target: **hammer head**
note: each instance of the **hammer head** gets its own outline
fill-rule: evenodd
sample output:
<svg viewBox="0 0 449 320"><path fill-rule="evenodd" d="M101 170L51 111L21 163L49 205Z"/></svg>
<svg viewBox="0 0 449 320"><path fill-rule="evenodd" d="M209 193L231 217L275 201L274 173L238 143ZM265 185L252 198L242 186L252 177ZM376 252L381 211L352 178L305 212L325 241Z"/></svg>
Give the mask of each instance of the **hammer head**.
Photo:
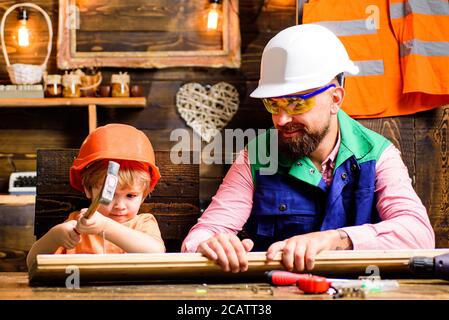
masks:
<svg viewBox="0 0 449 320"><path fill-rule="evenodd" d="M109 161L107 173L105 181L100 197L99 201L101 204L108 205L113 199L118 181L118 172L120 167L119 163L113 161Z"/></svg>

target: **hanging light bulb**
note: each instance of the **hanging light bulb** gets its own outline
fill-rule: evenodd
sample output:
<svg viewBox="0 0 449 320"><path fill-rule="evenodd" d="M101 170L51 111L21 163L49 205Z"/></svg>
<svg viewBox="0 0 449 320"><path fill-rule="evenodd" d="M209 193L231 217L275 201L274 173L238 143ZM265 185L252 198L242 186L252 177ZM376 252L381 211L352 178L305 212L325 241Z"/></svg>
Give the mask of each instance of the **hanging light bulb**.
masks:
<svg viewBox="0 0 449 320"><path fill-rule="evenodd" d="M26 10L24 9L26 8L20 8L18 16L19 24L19 26L17 32L17 37L18 45L21 47L28 47L30 44L30 32L27 26L28 15Z"/></svg>
<svg viewBox="0 0 449 320"><path fill-rule="evenodd" d="M207 22L207 29L210 30L217 30L220 16L220 10L219 8L220 0L209 0L210 5L209 8Z"/></svg>

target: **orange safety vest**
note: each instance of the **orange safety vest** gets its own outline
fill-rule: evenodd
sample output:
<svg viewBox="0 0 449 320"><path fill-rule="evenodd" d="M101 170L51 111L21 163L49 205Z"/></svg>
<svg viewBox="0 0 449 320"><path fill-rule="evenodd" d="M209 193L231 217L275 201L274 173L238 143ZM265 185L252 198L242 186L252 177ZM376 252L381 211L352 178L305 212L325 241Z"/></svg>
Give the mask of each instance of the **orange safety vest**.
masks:
<svg viewBox="0 0 449 320"><path fill-rule="evenodd" d="M431 39L437 48L432 55L423 55L422 47L407 51L404 43L415 43L416 35L420 33L432 33L427 30L430 24L415 25L416 14L410 14L409 7L415 8L417 3L432 3L441 11L449 10L448 0L328 0L324 1L311 0L304 4L302 23L318 23L328 28L338 36L345 46L350 57L360 69L360 74L346 77L347 94L342 108L354 118L374 118L410 114L438 107L449 103L449 50L446 49L449 43L449 30L438 32L438 36ZM449 14L438 20L431 10L425 10L425 18L440 26L438 30L449 29ZM419 17L423 15L421 9ZM448 21L444 25L442 20ZM420 80L416 79L419 74Z"/></svg>

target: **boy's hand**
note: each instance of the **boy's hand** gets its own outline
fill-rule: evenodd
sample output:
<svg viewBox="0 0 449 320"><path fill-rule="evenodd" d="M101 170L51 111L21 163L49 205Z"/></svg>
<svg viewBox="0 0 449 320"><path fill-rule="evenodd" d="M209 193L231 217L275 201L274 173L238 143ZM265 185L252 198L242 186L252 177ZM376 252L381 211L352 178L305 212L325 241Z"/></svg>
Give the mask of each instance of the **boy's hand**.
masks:
<svg viewBox="0 0 449 320"><path fill-rule="evenodd" d="M94 234L99 234L105 230L109 219L97 211L88 219L84 218L84 213L88 210L83 208L80 212L80 217L79 217L76 225L76 229L79 233Z"/></svg>
<svg viewBox="0 0 449 320"><path fill-rule="evenodd" d="M65 247L67 249L73 249L81 240L79 235L75 229L77 222L76 220L71 220L66 222L65 222L58 225L53 228L54 238L55 236L55 242L59 244L59 246Z"/></svg>

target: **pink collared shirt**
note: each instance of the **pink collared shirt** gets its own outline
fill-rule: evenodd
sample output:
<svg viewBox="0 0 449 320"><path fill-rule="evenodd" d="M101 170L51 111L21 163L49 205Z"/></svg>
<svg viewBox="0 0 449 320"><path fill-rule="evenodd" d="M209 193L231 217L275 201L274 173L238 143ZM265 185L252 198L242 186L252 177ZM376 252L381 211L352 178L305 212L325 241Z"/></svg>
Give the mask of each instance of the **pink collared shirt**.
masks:
<svg viewBox="0 0 449 320"><path fill-rule="evenodd" d="M335 166L336 158L338 154L339 147L341 142L341 137L339 132L338 134L338 138L336 144L331 152L327 158L323 161L321 165L322 167L321 173L324 180L329 187L332 182L333 178L333 170Z"/></svg>
<svg viewBox="0 0 449 320"><path fill-rule="evenodd" d="M390 145L384 151L376 165L376 186L375 190L377 200L376 207L382 221L375 224L367 224L342 228L348 235L352 241L354 250L385 249L429 249L435 247L435 236L425 208L413 188L409 177L407 168L401 159L400 152L394 145ZM243 149L228 172L209 206L198 220L197 224L193 226L183 243L182 252L195 252L199 244L217 233L239 233L251 214L252 209L254 188L247 151ZM322 164L322 174L327 183L331 182L333 169L340 144L340 136L335 147Z"/></svg>

